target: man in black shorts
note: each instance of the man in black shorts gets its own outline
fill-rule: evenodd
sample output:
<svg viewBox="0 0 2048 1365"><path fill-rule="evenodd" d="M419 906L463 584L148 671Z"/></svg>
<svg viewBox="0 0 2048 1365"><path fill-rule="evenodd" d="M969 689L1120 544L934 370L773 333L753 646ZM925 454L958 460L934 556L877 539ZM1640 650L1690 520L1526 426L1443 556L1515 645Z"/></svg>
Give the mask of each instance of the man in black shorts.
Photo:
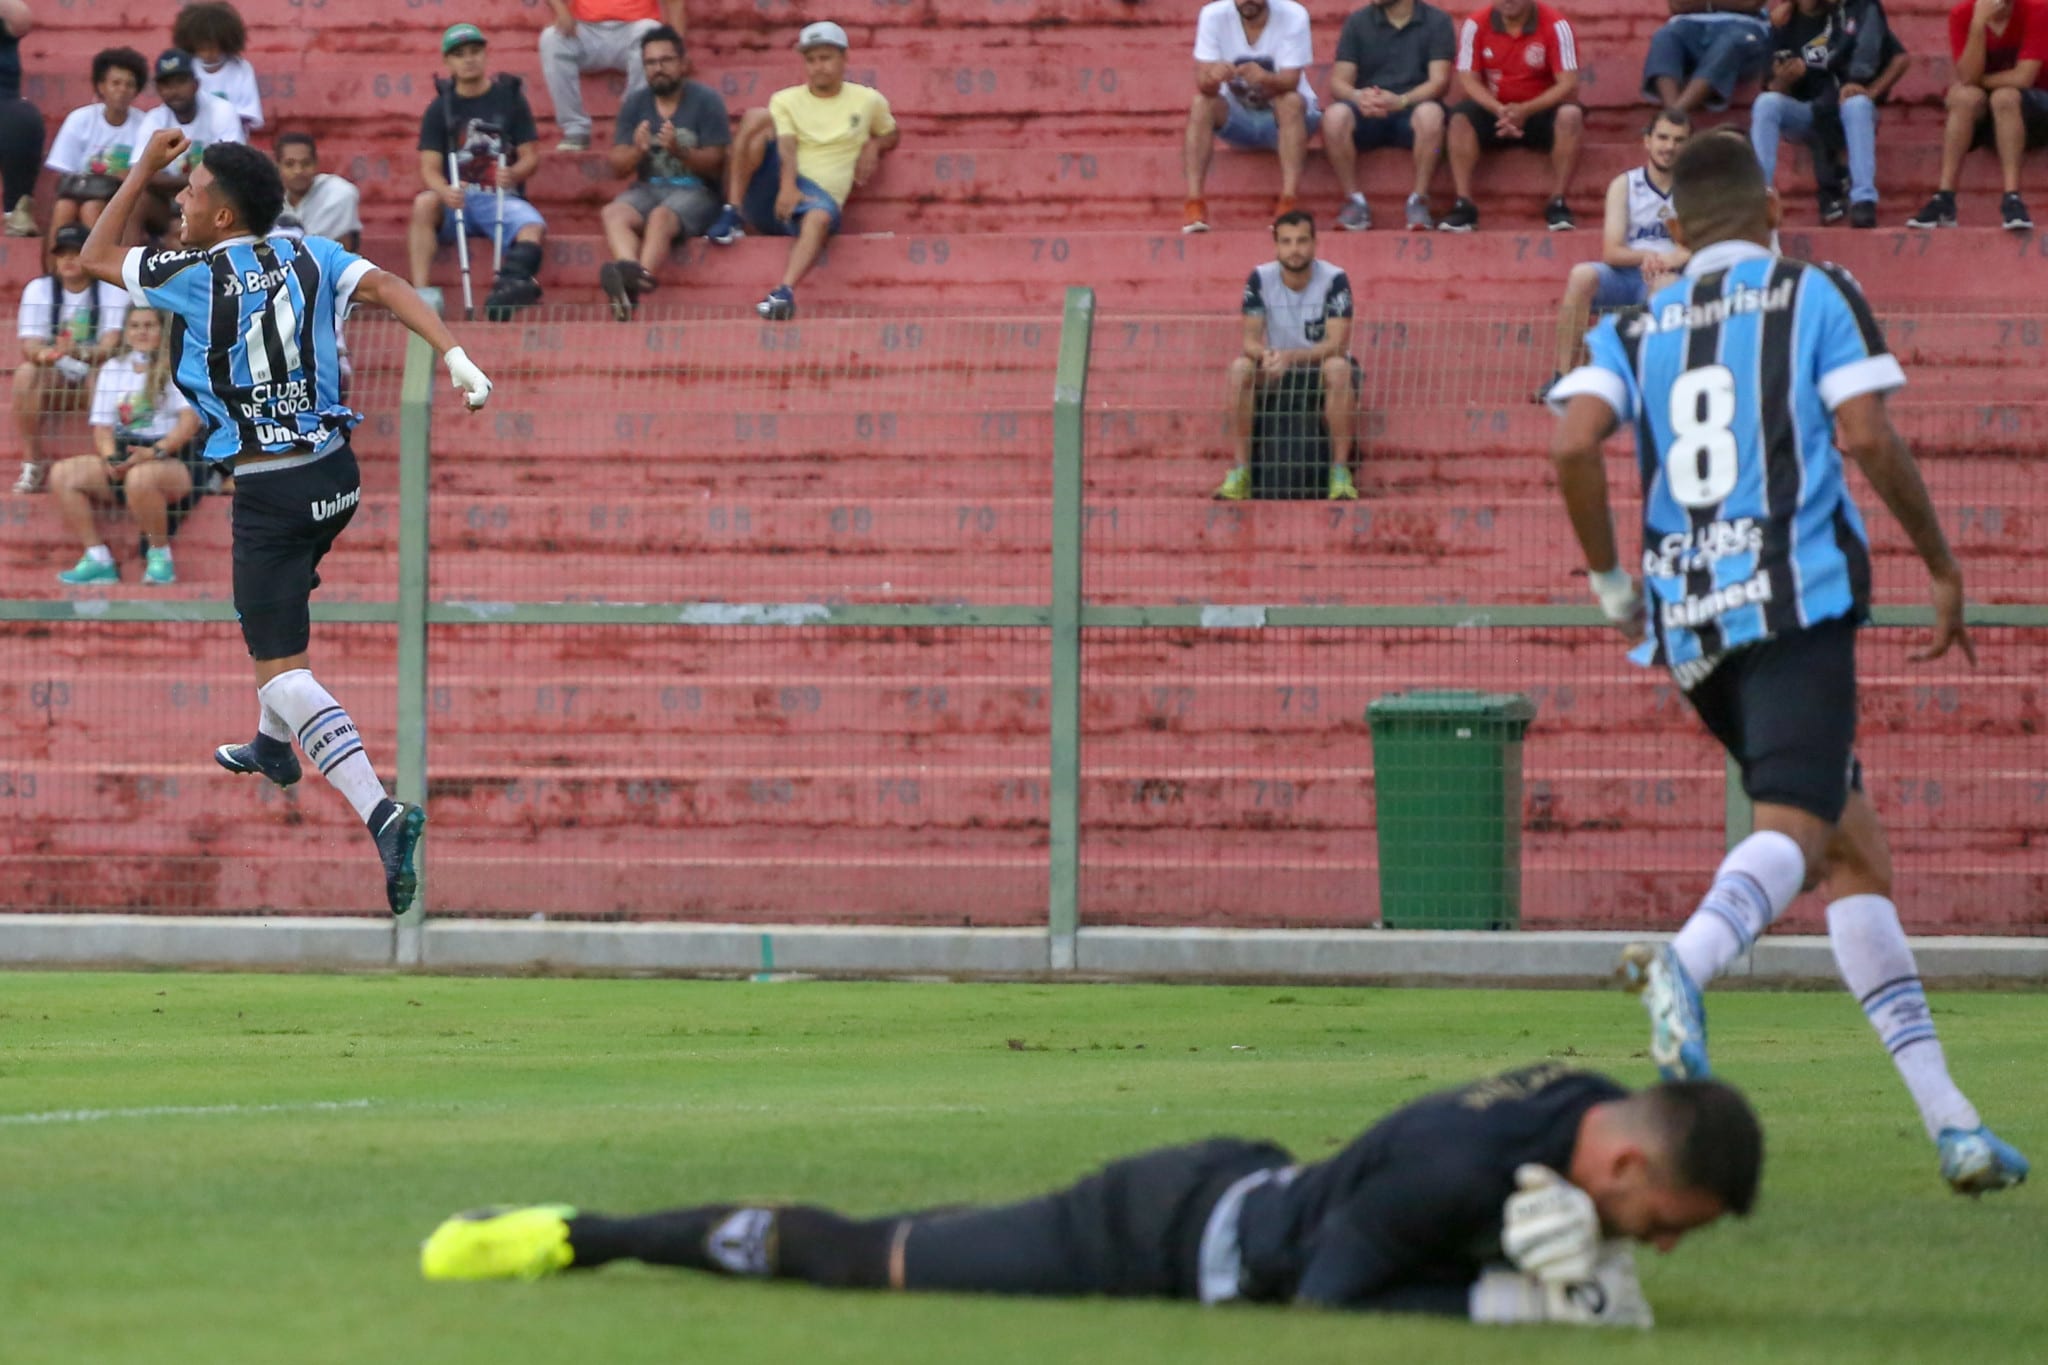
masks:
<svg viewBox="0 0 2048 1365"><path fill-rule="evenodd" d="M1414 178L1405 208L1405 225L1412 230L1432 227L1427 195L1443 144L1445 114L1441 100L1450 83L1456 36L1449 15L1422 0L1374 0L1348 17L1340 33L1331 75L1331 100L1321 128L1326 151L1345 198L1336 221L1345 231L1369 230L1373 217L1358 182L1357 157L1360 152L1396 147L1412 151Z"/></svg>
<svg viewBox="0 0 2048 1365"><path fill-rule="evenodd" d="M1449 113L1449 158L1457 197L1451 212L1437 224L1441 231L1472 231L1480 218L1472 197L1472 177L1482 151L1519 147L1544 154L1551 161L1552 183L1544 213L1548 230L1570 230L1575 226L1566 197L1579 155L1585 115L1574 99L1579 83L1575 36L1566 16L1535 0L1503 0L1467 18L1460 27L1456 77L1464 98Z"/></svg>
<svg viewBox="0 0 2048 1365"><path fill-rule="evenodd" d="M236 478L232 515L234 601L254 669L260 708L258 735L249 744L220 746L215 760L233 773L261 773L282 788L302 775L291 740L352 805L377 844L390 912L404 914L417 890L413 862L425 811L387 797L352 718L309 671L310 594L319 584L318 565L361 501L360 480L347 434L362 418L340 401L339 326L354 303L382 304L441 354L471 410L483 406L492 386L412 288L325 238L269 236L285 199L279 172L267 156L240 143L208 146L178 198L186 250L122 250L123 235L153 176L185 154L190 144L179 129L154 134L92 229L81 258L90 275L125 285L135 303L171 315L174 379L207 428L203 454Z"/></svg>
<svg viewBox="0 0 2048 1365"><path fill-rule="evenodd" d="M1603 614L1633 643L1635 662L1662 666L1736 764L1753 812L1753 830L1726 852L1705 895L1672 942L1631 944L1621 967L1652 1019L1651 1056L1667 1078L1709 1074L1703 987L1747 952L1807 887L1824 888L1829 937L1841 975L1901 1073L1952 1189L1974 1195L2023 1182L2028 1161L1993 1133L1951 1077L1892 891L1891 853L1856 763L1856 629L1868 617L1872 572L1868 537L1844 476L1845 457L1856 462L1929 571L1934 629L1920 662L1957 650L1974 665L1962 578L1916 464L1888 418L1884 398L1907 381L1857 283L1837 267L1779 256L1772 246L1780 210L1747 139L1720 129L1690 140L1673 165L1671 239L1690 254L1682 278L1654 292L1646 306L1610 315L1588 337L1589 363L1550 386L1545 399L1562 417L1552 449L1562 496ZM1601 448L1621 423L1635 427L1642 501L1641 584L1620 559Z"/></svg>
<svg viewBox="0 0 2048 1365"><path fill-rule="evenodd" d="M447 1219L421 1248L422 1273L430 1280L528 1279L625 1259L732 1275L797 1279L827 1288L1293 1302L1318 1307L1434 1313L1480 1321L1650 1326L1650 1312L1636 1282L1629 1240L1670 1250L1687 1232L1752 1207L1764 1155L1759 1123L1740 1093L1716 1081L1666 1083L1635 1094L1599 1075L1545 1063L1417 1100L1388 1115L1332 1158L1304 1166L1273 1143L1221 1138L1118 1160L1063 1191L1001 1208L949 1208L859 1221L817 1208L719 1204L618 1219L556 1205L483 1211Z"/></svg>

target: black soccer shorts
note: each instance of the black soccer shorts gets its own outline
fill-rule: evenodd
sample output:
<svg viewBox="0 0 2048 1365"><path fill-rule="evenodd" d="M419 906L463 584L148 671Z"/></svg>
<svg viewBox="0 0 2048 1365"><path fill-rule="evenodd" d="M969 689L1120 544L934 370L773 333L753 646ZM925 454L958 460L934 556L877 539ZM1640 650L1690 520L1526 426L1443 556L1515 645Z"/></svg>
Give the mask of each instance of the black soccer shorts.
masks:
<svg viewBox="0 0 2048 1365"><path fill-rule="evenodd" d="M310 635L309 596L319 585L318 565L333 542L353 518L361 497L359 467L350 445L345 440L335 452L296 468L236 476L232 507L234 602L250 657L259 661L285 658L307 651Z"/></svg>
<svg viewBox="0 0 2048 1365"><path fill-rule="evenodd" d="M1856 726L1855 622L1838 618L1770 639L1734 652L1686 695L1708 729L1740 765L1744 790L1753 802L1794 806L1832 824L1840 819L1850 790L1861 788L1861 773L1853 754Z"/></svg>
<svg viewBox="0 0 2048 1365"><path fill-rule="evenodd" d="M1210 1212L1231 1184L1254 1171L1291 1165L1293 1158L1271 1143L1234 1139L1213 1140L1154 1151L1113 1162L1065 1190L1009 1206L913 1214L903 1246L904 1288L921 1291L1198 1298L1201 1240Z"/></svg>

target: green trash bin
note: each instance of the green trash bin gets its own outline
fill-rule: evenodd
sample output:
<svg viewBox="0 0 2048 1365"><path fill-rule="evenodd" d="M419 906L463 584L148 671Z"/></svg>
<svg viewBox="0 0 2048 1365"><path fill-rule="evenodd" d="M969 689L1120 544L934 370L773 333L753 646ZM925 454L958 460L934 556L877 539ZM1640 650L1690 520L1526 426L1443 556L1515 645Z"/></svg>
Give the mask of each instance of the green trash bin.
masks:
<svg viewBox="0 0 2048 1365"><path fill-rule="evenodd" d="M1463 690L1427 690L1392 694L1371 702L1366 712L1373 742L1382 918L1385 927L1408 929L1515 929L1519 924L1523 737L1537 710L1528 696Z"/></svg>

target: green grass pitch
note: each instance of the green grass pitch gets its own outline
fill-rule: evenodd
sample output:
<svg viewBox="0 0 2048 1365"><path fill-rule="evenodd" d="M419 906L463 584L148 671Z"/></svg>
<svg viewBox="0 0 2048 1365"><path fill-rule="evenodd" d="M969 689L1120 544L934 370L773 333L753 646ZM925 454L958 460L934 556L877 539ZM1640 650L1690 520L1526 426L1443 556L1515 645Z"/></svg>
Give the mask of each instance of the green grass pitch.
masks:
<svg viewBox="0 0 2048 1365"><path fill-rule="evenodd" d="M832 1294L629 1267L535 1284L429 1285L417 1278L416 1243L446 1213L487 1202L565 1200L612 1212L739 1197L803 1198L861 1211L1032 1194L1118 1153L1223 1131L1277 1137L1306 1157L1325 1153L1403 1097L1545 1056L1567 1056L1635 1083L1648 1080L1640 1010L1620 994L1217 988L0 974L0 1357L13 1365L335 1365L545 1362L1173 1362L1766 1362L2014 1362L2048 1357L2048 1188L1971 1201L1947 1193L1905 1094L1857 1010L1843 994L1717 993L1711 1001L1717 1064L1759 1104L1770 1152L1759 1213L1643 1263L1661 1326L1649 1337L1233 1307ZM2048 1155L2048 1094L2039 1060L2048 996L1942 993L1936 1008L1957 1076L2004 1135L2040 1159Z"/></svg>

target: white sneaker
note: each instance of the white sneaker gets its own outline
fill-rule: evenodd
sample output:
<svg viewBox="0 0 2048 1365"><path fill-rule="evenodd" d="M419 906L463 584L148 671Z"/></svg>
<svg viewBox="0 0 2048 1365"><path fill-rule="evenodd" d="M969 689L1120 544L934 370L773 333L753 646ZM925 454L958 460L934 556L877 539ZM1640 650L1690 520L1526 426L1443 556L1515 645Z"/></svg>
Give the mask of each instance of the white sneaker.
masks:
<svg viewBox="0 0 2048 1365"><path fill-rule="evenodd" d="M40 230L35 220L31 199L25 196L5 215L4 230L5 236L29 238L40 236Z"/></svg>
<svg viewBox="0 0 2048 1365"><path fill-rule="evenodd" d="M35 462L23 462L18 480L13 486L13 492L20 494L31 494L39 492L43 489L45 477L44 466Z"/></svg>

